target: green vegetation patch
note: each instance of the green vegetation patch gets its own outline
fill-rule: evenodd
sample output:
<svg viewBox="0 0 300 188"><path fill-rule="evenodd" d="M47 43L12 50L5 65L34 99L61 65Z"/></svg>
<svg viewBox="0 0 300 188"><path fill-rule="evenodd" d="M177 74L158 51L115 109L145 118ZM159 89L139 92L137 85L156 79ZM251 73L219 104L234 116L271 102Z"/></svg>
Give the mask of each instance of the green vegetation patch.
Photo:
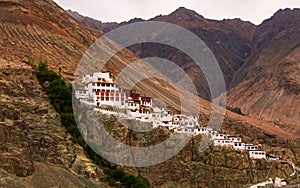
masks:
<svg viewBox="0 0 300 188"><path fill-rule="evenodd" d="M143 177L139 176L128 175L121 169L104 159L96 153L87 145L85 141L81 135L76 123L73 112L72 105L72 87L67 85L61 76L53 71L48 69L47 61L40 61L36 67L34 61L31 57L28 61L28 63L32 68L37 70L37 78L39 82L48 96L51 104L55 109L61 116L61 122L67 129L72 136L75 143L77 143L84 148L86 154L90 157L93 162L101 167L106 175L107 179L111 186L116 186L121 183L122 187L135 188L144 188L148 187L148 182Z"/></svg>

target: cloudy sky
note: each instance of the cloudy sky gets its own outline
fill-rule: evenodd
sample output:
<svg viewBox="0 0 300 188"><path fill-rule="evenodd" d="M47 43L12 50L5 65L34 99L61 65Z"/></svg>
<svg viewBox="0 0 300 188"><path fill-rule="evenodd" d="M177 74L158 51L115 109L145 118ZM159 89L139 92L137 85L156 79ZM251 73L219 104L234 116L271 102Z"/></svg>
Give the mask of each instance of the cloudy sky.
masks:
<svg viewBox="0 0 300 188"><path fill-rule="evenodd" d="M277 10L285 8L300 8L300 0L53 0L65 9L69 9L77 11L82 14L105 22L111 22L115 21L117 22L126 21L136 17L141 18L148 19L160 14L168 14L180 7L185 7L194 10L206 18L221 20L225 18L240 18L246 21L251 21L252 23L259 24L264 20L272 16Z"/></svg>

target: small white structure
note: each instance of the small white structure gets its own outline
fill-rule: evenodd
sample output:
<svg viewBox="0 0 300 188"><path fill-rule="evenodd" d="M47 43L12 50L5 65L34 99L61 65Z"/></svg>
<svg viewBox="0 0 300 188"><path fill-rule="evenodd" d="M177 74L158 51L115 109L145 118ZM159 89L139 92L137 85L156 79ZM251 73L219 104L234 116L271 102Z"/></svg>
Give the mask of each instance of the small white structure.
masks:
<svg viewBox="0 0 300 188"><path fill-rule="evenodd" d="M164 114L162 113L167 113L171 112L171 113L173 112L167 109L168 108L154 106L153 108L152 106L153 113L159 113Z"/></svg>
<svg viewBox="0 0 300 188"><path fill-rule="evenodd" d="M213 140L218 139L228 139L228 135L226 134L219 133L215 131L212 131L211 134L212 139L215 139Z"/></svg>
<svg viewBox="0 0 300 188"><path fill-rule="evenodd" d="M227 139L215 139L214 141L214 145L217 146L223 146L227 147L228 146L232 146L233 144L233 142L231 140Z"/></svg>
<svg viewBox="0 0 300 188"><path fill-rule="evenodd" d="M199 127L198 130L200 133L200 134L204 134L208 135L210 132L211 130L212 132L212 128L208 127Z"/></svg>
<svg viewBox="0 0 300 188"><path fill-rule="evenodd" d="M167 115L163 115L160 117L160 121L165 122L172 122L173 116L169 114Z"/></svg>
<svg viewBox="0 0 300 188"><path fill-rule="evenodd" d="M280 158L274 154L269 154L268 157L269 160L280 160Z"/></svg>
<svg viewBox="0 0 300 188"><path fill-rule="evenodd" d="M200 129L194 128L189 128L185 127L187 128L178 128L174 129L175 134L176 133L180 133L191 134L196 135L201 134L199 130Z"/></svg>
<svg viewBox="0 0 300 188"><path fill-rule="evenodd" d="M239 137L230 136L227 138L233 142L241 142L241 138Z"/></svg>
<svg viewBox="0 0 300 188"><path fill-rule="evenodd" d="M132 119L146 119L150 121L151 119L151 115L149 111L145 111L141 110L134 111L128 110L127 113L129 117L132 117Z"/></svg>
<svg viewBox="0 0 300 188"><path fill-rule="evenodd" d="M287 182L282 178L280 178L276 177L274 183L276 188L277 187L281 187L287 185Z"/></svg>
<svg viewBox="0 0 300 188"><path fill-rule="evenodd" d="M87 90L76 90L75 93L75 98L80 99L78 98L82 99L86 99L90 96L89 95Z"/></svg>
<svg viewBox="0 0 300 188"><path fill-rule="evenodd" d="M245 143L239 142L234 142L233 144L233 148L239 150L245 150Z"/></svg>
<svg viewBox="0 0 300 188"><path fill-rule="evenodd" d="M96 72L92 74L83 75L82 79L82 83L85 84L87 84L91 82L113 82L112 78L111 77L109 72Z"/></svg>
<svg viewBox="0 0 300 188"><path fill-rule="evenodd" d="M174 115L173 119L175 122L178 121L176 122L181 121L179 122L186 120L187 119L186 116L187 115L177 114L175 115Z"/></svg>
<svg viewBox="0 0 300 188"><path fill-rule="evenodd" d="M136 101L130 100L129 99L126 103L126 105L125 105L127 110L132 110L133 111L141 109L140 108L140 103Z"/></svg>
<svg viewBox="0 0 300 188"><path fill-rule="evenodd" d="M152 98L148 97L139 97L140 103L142 106L148 107L152 107Z"/></svg>
<svg viewBox="0 0 300 188"><path fill-rule="evenodd" d="M250 186L250 188L253 188L264 187L269 184L273 184L272 178L270 178L270 179L264 182L260 183Z"/></svg>
<svg viewBox="0 0 300 188"><path fill-rule="evenodd" d="M173 120L173 115L172 111L169 110L165 108L153 107L152 108L152 119L153 121L168 122L172 122Z"/></svg>
<svg viewBox="0 0 300 188"><path fill-rule="evenodd" d="M266 152L264 151L255 150L253 151L249 151L249 158L258 159L266 159Z"/></svg>
<svg viewBox="0 0 300 188"><path fill-rule="evenodd" d="M245 149L251 151L258 150L258 146L251 144L245 144Z"/></svg>

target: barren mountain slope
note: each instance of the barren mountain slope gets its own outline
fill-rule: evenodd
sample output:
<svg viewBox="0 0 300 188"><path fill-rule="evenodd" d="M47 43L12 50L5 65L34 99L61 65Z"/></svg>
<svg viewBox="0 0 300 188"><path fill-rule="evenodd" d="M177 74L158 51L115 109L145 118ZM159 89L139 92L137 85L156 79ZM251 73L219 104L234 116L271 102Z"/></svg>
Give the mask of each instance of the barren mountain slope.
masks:
<svg viewBox="0 0 300 188"><path fill-rule="evenodd" d="M243 114L275 123L284 129L299 135L300 131L300 76L300 9L293 10L287 9L278 11L272 18L263 22L257 29L255 33L252 46L253 50L252 54L243 66L237 71L231 84L236 86L229 90L228 95L228 105L233 108L238 107ZM237 85L241 81L244 81Z"/></svg>
<svg viewBox="0 0 300 188"><path fill-rule="evenodd" d="M204 36L203 39L219 59L229 60L232 54L240 54L237 56L245 58L250 54L250 44L253 52L248 59L247 63L242 65L232 82L233 84L243 70L249 70L248 66L256 62L255 58L264 46L271 45L275 48L279 48L283 51L287 49L292 49L297 43L298 34L294 31L296 27L291 27L285 26L292 35L288 37L293 37L297 40L292 40L288 43L281 44L284 39L273 44L268 44L267 41L272 39L269 37L277 34L283 27L285 20L279 19L280 21L273 26L271 22L267 20L262 25L257 28L252 44L252 36L255 28L252 24L236 19L219 21L207 20L193 11L184 8L180 8L168 16L158 16L152 20L164 21L178 24L187 28L199 35L200 37ZM252 101L257 101L257 97L263 89L271 88L277 86L270 84L266 85L263 79L270 79L270 77L262 75L262 80L252 80L248 86L248 90L243 90L246 88L241 88L244 83L232 89L229 93L229 107L233 109L236 108L241 108L242 112L247 115L252 115L257 113L262 114L266 106L272 107L274 99L271 96L269 101L267 96L264 102L263 99L255 104L259 112L251 111L248 105L252 105ZM167 47L154 44L144 44L134 46L130 49L137 52L139 56L153 56L164 57L169 56L172 61L179 61L179 65L183 66L189 75L199 83L202 91L206 91L204 78L192 65L192 63L184 63L185 55ZM299 111L295 110L291 113L289 110L279 111L273 110L270 114L267 110L265 115L261 115L265 121L260 122L252 118L247 117L228 112L234 118L242 119L259 127L266 131L270 131L282 135L280 128L272 123L264 122L271 120L275 117L284 121L291 122L295 124L300 121L297 120ZM285 101L273 105L281 107L283 103L292 108L299 108L290 102L298 98L298 95L293 95L288 99L281 98ZM154 91L159 91L159 82L155 82L158 84L144 85L142 92L147 90L150 95L154 96ZM79 14L70 11L68 12L82 23L92 27L89 22L89 18L80 16ZM169 91L165 93L165 100L171 100L176 101L176 93ZM200 99L201 109L205 109L205 113L208 114L210 110L209 108L210 104L205 101ZM248 77L256 70L265 69L270 66L266 63L258 67L254 66L249 73ZM286 73L286 78L280 81L281 85L289 86L293 82ZM281 56L294 61L298 53L296 51L289 56L285 56L285 53L281 53ZM284 70L285 64L276 68L278 72L277 76L283 76L282 72L287 72ZM228 63L220 62L222 69L231 69ZM293 66L288 65L296 74L298 63L292 63ZM101 23L93 20L94 24L101 28ZM290 21L285 24L296 25L296 21ZM242 52L243 46L249 48L247 52ZM232 49L232 53L227 53L224 50ZM239 66L232 69L232 74L234 73L233 69L237 70ZM269 56L271 52L263 52ZM282 92L274 92L277 96ZM289 89L298 89L293 86ZM129 24L125 22L119 25ZM233 58L231 62L237 62ZM296 17L291 17L290 20L294 19ZM111 28L116 28L115 24ZM167 93L172 93L171 97ZM135 22L133 19L129 22ZM238 84L241 80L235 82ZM161 96L162 92L157 94ZM265 82L271 83L270 80ZM268 71L273 72L273 69ZM276 27L282 27L281 29ZM288 83L290 79L291 83ZM249 103L247 102L249 97Z"/></svg>
<svg viewBox="0 0 300 188"><path fill-rule="evenodd" d="M158 16L149 20L154 21L159 21L173 23L188 29L202 39L210 49L216 57L223 72L226 84L229 84L235 71L243 64L245 59L250 55L250 45L253 33L256 26L249 22L245 22L239 19L217 21L206 19L194 11L183 8L180 8L168 15L162 16ZM129 48L133 52L141 58L150 57L159 57L167 59L177 64L187 72L193 81L201 97L208 99L210 98L210 92L205 78L202 72L196 69L193 60L178 50L165 45L149 43L135 45ZM141 19L133 19L127 22L123 22L119 24L113 23L104 23L82 16L76 12L68 11L68 13L84 25L107 32L120 26L136 22L145 21Z"/></svg>
<svg viewBox="0 0 300 188"><path fill-rule="evenodd" d="M29 57L34 58L37 62L41 59L47 59L51 68L58 72L59 67L61 68L64 75L69 77L73 74L77 64L86 48L95 40L97 36L101 35L102 31L97 31L83 27L69 16L65 11L58 6L52 1L46 1L32 0L28 1L12 0L0 1L0 57L10 60L19 61L27 61Z"/></svg>

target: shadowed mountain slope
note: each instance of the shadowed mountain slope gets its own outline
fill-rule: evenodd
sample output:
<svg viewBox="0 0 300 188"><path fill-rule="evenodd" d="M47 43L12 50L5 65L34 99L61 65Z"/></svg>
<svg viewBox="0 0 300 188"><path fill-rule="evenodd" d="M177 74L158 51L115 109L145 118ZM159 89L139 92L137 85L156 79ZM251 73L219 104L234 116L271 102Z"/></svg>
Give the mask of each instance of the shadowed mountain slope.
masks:
<svg viewBox="0 0 300 188"><path fill-rule="evenodd" d="M276 12L270 19L266 20L260 25L257 28L254 35L252 45L252 54L240 69L235 73L233 81L231 83L232 88L228 93L228 105L233 108L237 107L240 108L242 113L257 118L276 123L276 124L289 131L300 134L300 83L300 9L287 9Z"/></svg>

